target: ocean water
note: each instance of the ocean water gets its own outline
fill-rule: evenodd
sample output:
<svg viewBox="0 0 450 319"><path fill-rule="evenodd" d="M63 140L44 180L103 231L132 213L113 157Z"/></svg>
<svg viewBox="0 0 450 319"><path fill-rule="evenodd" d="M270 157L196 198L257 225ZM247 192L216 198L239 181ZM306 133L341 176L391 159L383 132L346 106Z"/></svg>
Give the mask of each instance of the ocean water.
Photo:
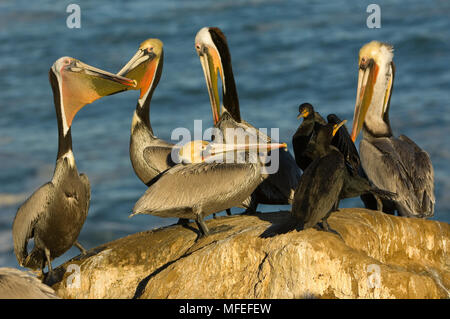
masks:
<svg viewBox="0 0 450 319"><path fill-rule="evenodd" d="M36 188L51 179L57 152L57 129L51 89L48 80L48 70L55 60L62 56L73 56L88 64L116 73L133 55L142 41L150 37L160 38L164 42L165 58L163 74L152 101L151 120L155 134L169 141L173 129L179 127L193 128L194 120L202 120L205 129L212 121L207 91L200 64L194 48L194 36L202 26L218 26L226 33L230 47L243 118L259 128L280 128L280 141L289 142L299 123L296 118L298 104L310 101L322 115L334 112L351 123L356 95L358 50L365 43L375 39L391 43L395 46L396 79L391 103L390 118L394 133L407 135L430 154L434 166L436 203L434 219L449 222L450 218L450 69L450 1L438 1L377 1L381 8L381 29L368 29L366 7L373 2L264 0L199 1L187 0L151 1L77 1L81 9L81 29L69 29L66 25L66 6L75 1L48 1L0 0L0 266L18 267L13 251L11 228L17 208ZM146 189L132 170L128 151L131 120L138 94L135 90L104 98L87 106L78 113L72 127L74 153L79 171L88 174L92 188L92 196L89 215L78 240L88 248L140 231L171 224L176 220L147 216L128 217L134 204ZM55 266L77 254L77 249L72 249L54 262ZM363 207L359 199L343 200L342 207ZM276 211L290 206L260 206L261 211Z"/></svg>

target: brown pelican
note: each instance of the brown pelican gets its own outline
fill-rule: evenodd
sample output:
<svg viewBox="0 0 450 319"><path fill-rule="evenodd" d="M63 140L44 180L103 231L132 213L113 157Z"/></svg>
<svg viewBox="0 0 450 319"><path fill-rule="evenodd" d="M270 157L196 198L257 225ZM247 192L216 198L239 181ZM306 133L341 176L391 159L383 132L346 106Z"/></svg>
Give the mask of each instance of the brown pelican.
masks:
<svg viewBox="0 0 450 319"><path fill-rule="evenodd" d="M142 182L148 186L152 184L153 179L162 172L174 165L170 155L174 144L165 141L156 137L153 132L150 121L150 104L154 90L158 84L162 73L164 55L163 48L163 43L158 39L148 39L141 43L137 52L131 59L117 74L137 81L137 85L134 89L140 89L140 95L132 121L130 141L130 157L133 168L136 174Z"/></svg>
<svg viewBox="0 0 450 319"><path fill-rule="evenodd" d="M131 89L140 90L140 96L133 116L130 141L130 157L134 171L144 184L150 186L156 179L159 174L176 164L171 158L171 154L174 144L165 141L156 137L153 132L150 121L150 104L153 93L159 82L162 72L164 55L163 48L163 43L158 39L148 39L141 43L137 52L131 59L118 73L118 74L137 81L136 87ZM185 223L189 221L181 219L178 223ZM226 211L230 215L232 212Z"/></svg>
<svg viewBox="0 0 450 319"><path fill-rule="evenodd" d="M0 299L60 299L55 293L53 289L42 283L34 276L28 273L12 268L0 268Z"/></svg>
<svg viewBox="0 0 450 319"><path fill-rule="evenodd" d="M178 153L183 162L188 162L193 164L179 164L169 169L161 175L155 183L149 187L145 193L134 206L132 216L139 214L149 214L161 217L174 217L195 220L200 230L200 236L208 235L209 231L203 219L207 216L234 206L241 207L261 182L261 163L258 156L251 152L246 162L225 162L205 161L210 157L215 158L219 157L230 151L249 151L257 149L264 149L268 150L282 147L286 148L286 144L273 143L269 144L248 144L244 145L211 143L209 148L200 147L200 151L206 150L208 156L192 154L191 142L182 147ZM209 145L202 142L202 146Z"/></svg>
<svg viewBox="0 0 450 319"><path fill-rule="evenodd" d="M389 109L394 79L395 69L393 61L393 47L384 43L373 41L362 47L359 53L359 68L358 87L353 121L352 138L354 142L362 128L364 137L360 143L360 154L362 166L369 180L377 187L397 193L398 197L393 203L400 216L427 217L433 216L435 199L434 192L434 174L430 156L406 136L401 135L397 138L393 136L389 120Z"/></svg>
<svg viewBox="0 0 450 319"><path fill-rule="evenodd" d="M259 140L269 143L271 140L268 136L257 130L252 125L241 119L239 101L233 74L230 54L225 36L219 28L211 27L204 27L197 34L195 40L195 46L203 69L211 103L214 125L223 132L228 128L241 128L245 130L256 132ZM260 184L256 191L252 196L250 211L255 211L258 203L279 205L284 204L290 204L293 198L294 192L300 177L300 171L296 164L294 159L289 152L279 152L279 168L276 173L265 176L264 182ZM217 83L219 74L222 82L223 104L222 110L220 107L218 87ZM233 121L221 119L221 115L227 112L231 115Z"/></svg>
<svg viewBox="0 0 450 319"><path fill-rule="evenodd" d="M53 93L58 126L59 143L56 164L52 180L39 188L22 204L18 210L13 223L14 252L20 265L26 267L34 269L43 269L47 263L50 279L52 274L52 268L51 261L65 252L74 245L84 252L84 248L77 242L77 238L85 221L88 211L90 196L90 186L88 178L85 174L79 174L77 168L72 150L71 124L76 114L82 107L104 96L113 94L122 91L135 84L132 80L106 72L88 65L76 59L68 57L62 57L54 63L49 72L49 78ZM28 241L34 237L34 249L29 253L27 249Z"/></svg>
<svg viewBox="0 0 450 319"><path fill-rule="evenodd" d="M297 227L304 229L313 227L322 220L322 225L325 230L330 229L327 223L327 219L332 212L337 210L339 203L341 199L359 196L362 194L373 193L381 197L391 199L396 196L395 194L381 190L375 187L371 186L367 180L357 175L354 175L352 170L346 166L346 160L342 152L332 145L332 140L336 133L346 121L336 124L331 123L320 127L309 143L306 152L313 161L305 170L296 189L292 210L293 215L297 218L298 223Z"/></svg>

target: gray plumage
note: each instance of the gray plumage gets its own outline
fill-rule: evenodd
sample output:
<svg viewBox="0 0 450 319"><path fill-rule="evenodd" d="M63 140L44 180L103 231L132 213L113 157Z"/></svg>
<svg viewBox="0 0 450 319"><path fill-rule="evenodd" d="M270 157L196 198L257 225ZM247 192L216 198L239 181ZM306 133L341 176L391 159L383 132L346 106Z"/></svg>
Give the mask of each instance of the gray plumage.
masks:
<svg viewBox="0 0 450 319"><path fill-rule="evenodd" d="M185 219L194 219L201 231L202 235L208 235L208 229L203 220L207 216L232 207L242 207L247 208L250 203L250 196L263 180L261 163L256 153L239 152L235 154L239 160L231 163L222 162L183 164L178 164L159 175L157 179L147 190L134 206L132 215L143 214L148 214L161 217L175 217Z"/></svg>
<svg viewBox="0 0 450 319"><path fill-rule="evenodd" d="M195 39L196 49L201 61L204 72L213 111L214 115L215 126L223 132L225 128L232 128L241 127L244 129L254 129L256 128L241 118L239 100L235 81L232 68L231 56L226 38L223 32L218 27L205 27L198 32ZM252 195L251 202L251 206L248 211L255 212L258 204L270 204L274 205L291 204L301 174L292 155L288 152L280 152L278 172L264 176L264 180ZM217 86L210 81L217 81L218 73L222 78L222 93L223 105L220 111L218 110L219 106L214 96L218 96ZM220 61L220 66L211 64L213 59L211 55L214 50L219 55ZM256 131L259 137L259 142L270 142L270 138L258 130ZM212 74L211 70L217 71L217 68L222 69L216 74Z"/></svg>
<svg viewBox="0 0 450 319"><path fill-rule="evenodd" d="M262 174L263 181L258 187L252 195L252 210L255 210L258 203L264 204L281 205L291 204L294 197L294 193L299 181L301 174L292 155L288 151L278 150L274 150L279 153L279 164L278 171L273 174ZM269 143L273 142L270 137L255 128L254 126L243 120L239 123L233 119L230 113L225 110L216 126L222 133L226 144L226 129L229 128L236 129L240 128L247 132L255 132L257 135L258 143Z"/></svg>
<svg viewBox="0 0 450 319"><path fill-rule="evenodd" d="M362 165L370 181L379 188L384 189L397 193L397 198L394 203L400 215L404 216L425 217L433 216L435 199L434 192L434 173L430 158L428 154L417 146L414 142L402 134L399 138L390 137L366 138L367 132L360 144L360 155Z"/></svg>
<svg viewBox="0 0 450 319"><path fill-rule="evenodd" d="M54 290L48 286L40 282L36 277L29 273L12 268L0 268L0 299L59 299Z"/></svg>
<svg viewBox="0 0 450 319"><path fill-rule="evenodd" d="M240 207L244 201L253 191L261 181L261 175L257 165L245 163L200 163L196 164L180 164L163 173L156 183L149 187L145 193L134 206L133 214L149 214L161 217L176 217L196 220L234 206Z"/></svg>
<svg viewBox="0 0 450 319"><path fill-rule="evenodd" d="M19 208L13 223L14 250L18 261L21 266L36 269L45 267L46 257L46 250L50 253L50 260L60 256L75 244L88 213L90 198L90 185L87 176L83 174L79 174L75 165L71 167L69 158L65 157L57 160L55 171L52 180L39 188ZM32 251L28 254L27 247L30 238L34 238L34 246Z"/></svg>
<svg viewBox="0 0 450 319"><path fill-rule="evenodd" d="M174 145L154 136L150 128L143 122L136 119L133 123L132 133L130 139L130 158L134 171L141 181L148 186L151 186L152 180L162 172L175 165L171 159L171 152ZM134 116L137 117L136 113Z"/></svg>
<svg viewBox="0 0 450 319"><path fill-rule="evenodd" d="M376 187L397 193L397 198L392 201L383 201L383 211L390 213L397 209L399 215L411 217L428 217L433 216L435 199L434 192L434 174L430 156L405 135L394 138L390 123L389 116L390 104L394 86L395 72L395 66L393 60L393 47L389 44L373 41L363 46L359 53L359 70L357 96L355 107L352 135L354 141L362 128L363 138L359 145L361 165L368 178ZM367 198L363 200L368 207L373 208L373 200Z"/></svg>

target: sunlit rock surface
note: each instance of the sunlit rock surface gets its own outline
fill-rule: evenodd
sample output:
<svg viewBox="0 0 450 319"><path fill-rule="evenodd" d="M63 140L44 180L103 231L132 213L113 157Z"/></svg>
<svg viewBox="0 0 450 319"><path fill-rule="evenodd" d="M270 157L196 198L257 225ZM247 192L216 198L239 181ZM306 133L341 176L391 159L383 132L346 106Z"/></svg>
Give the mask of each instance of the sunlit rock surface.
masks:
<svg viewBox="0 0 450 319"><path fill-rule="evenodd" d="M267 213L253 216L239 215L208 220L207 224L213 234L197 241L196 227L193 222L187 228L177 225L131 235L92 249L87 256L69 261L58 268L60 281L52 286L60 297L67 298L446 298L450 297L450 262L448 254L450 227L447 223L410 218L403 218L363 209L342 209L329 217L329 225L342 236L309 228L305 231L288 230L285 225L289 225L291 218L288 212Z"/></svg>

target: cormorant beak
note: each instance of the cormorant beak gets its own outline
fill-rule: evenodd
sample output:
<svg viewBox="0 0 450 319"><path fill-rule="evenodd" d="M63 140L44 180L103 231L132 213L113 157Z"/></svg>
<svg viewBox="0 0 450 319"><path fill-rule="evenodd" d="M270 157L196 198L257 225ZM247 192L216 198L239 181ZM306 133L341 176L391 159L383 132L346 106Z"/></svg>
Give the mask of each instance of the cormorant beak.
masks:
<svg viewBox="0 0 450 319"><path fill-rule="evenodd" d="M365 118L368 109L372 101L373 94L374 88L377 78L379 68L373 59L365 61L365 60L360 61L360 66L358 80L358 84L356 101L354 114L352 132L351 137L354 142L362 128Z"/></svg>
<svg viewBox="0 0 450 319"><path fill-rule="evenodd" d="M137 90L140 89L140 98L143 98L150 88L155 78L156 72L160 59L154 52L147 49L142 49L140 48L127 64L120 70L117 74L136 80L137 84L133 89Z"/></svg>
<svg viewBox="0 0 450 319"><path fill-rule="evenodd" d="M298 114L297 119L304 118L306 118L309 114L309 113L306 109L304 110L300 113Z"/></svg>
<svg viewBox="0 0 450 319"><path fill-rule="evenodd" d="M344 120L338 124L334 124L333 127L332 136L334 137L337 132L347 121L348 120Z"/></svg>
<svg viewBox="0 0 450 319"><path fill-rule="evenodd" d="M86 64L76 59L73 59L60 69L61 79L61 93L67 127L67 131L71 126L73 119L78 111L87 104L91 103L102 97L120 92L136 86L136 82L128 78L113 74Z"/></svg>
<svg viewBox="0 0 450 319"><path fill-rule="evenodd" d="M213 116L214 125L218 122L221 114L219 93L218 86L218 77L220 72L221 79L223 83L224 79L223 74L223 69L220 56L217 50L210 46L203 44L196 44L196 49L200 59L206 82L210 99Z"/></svg>

